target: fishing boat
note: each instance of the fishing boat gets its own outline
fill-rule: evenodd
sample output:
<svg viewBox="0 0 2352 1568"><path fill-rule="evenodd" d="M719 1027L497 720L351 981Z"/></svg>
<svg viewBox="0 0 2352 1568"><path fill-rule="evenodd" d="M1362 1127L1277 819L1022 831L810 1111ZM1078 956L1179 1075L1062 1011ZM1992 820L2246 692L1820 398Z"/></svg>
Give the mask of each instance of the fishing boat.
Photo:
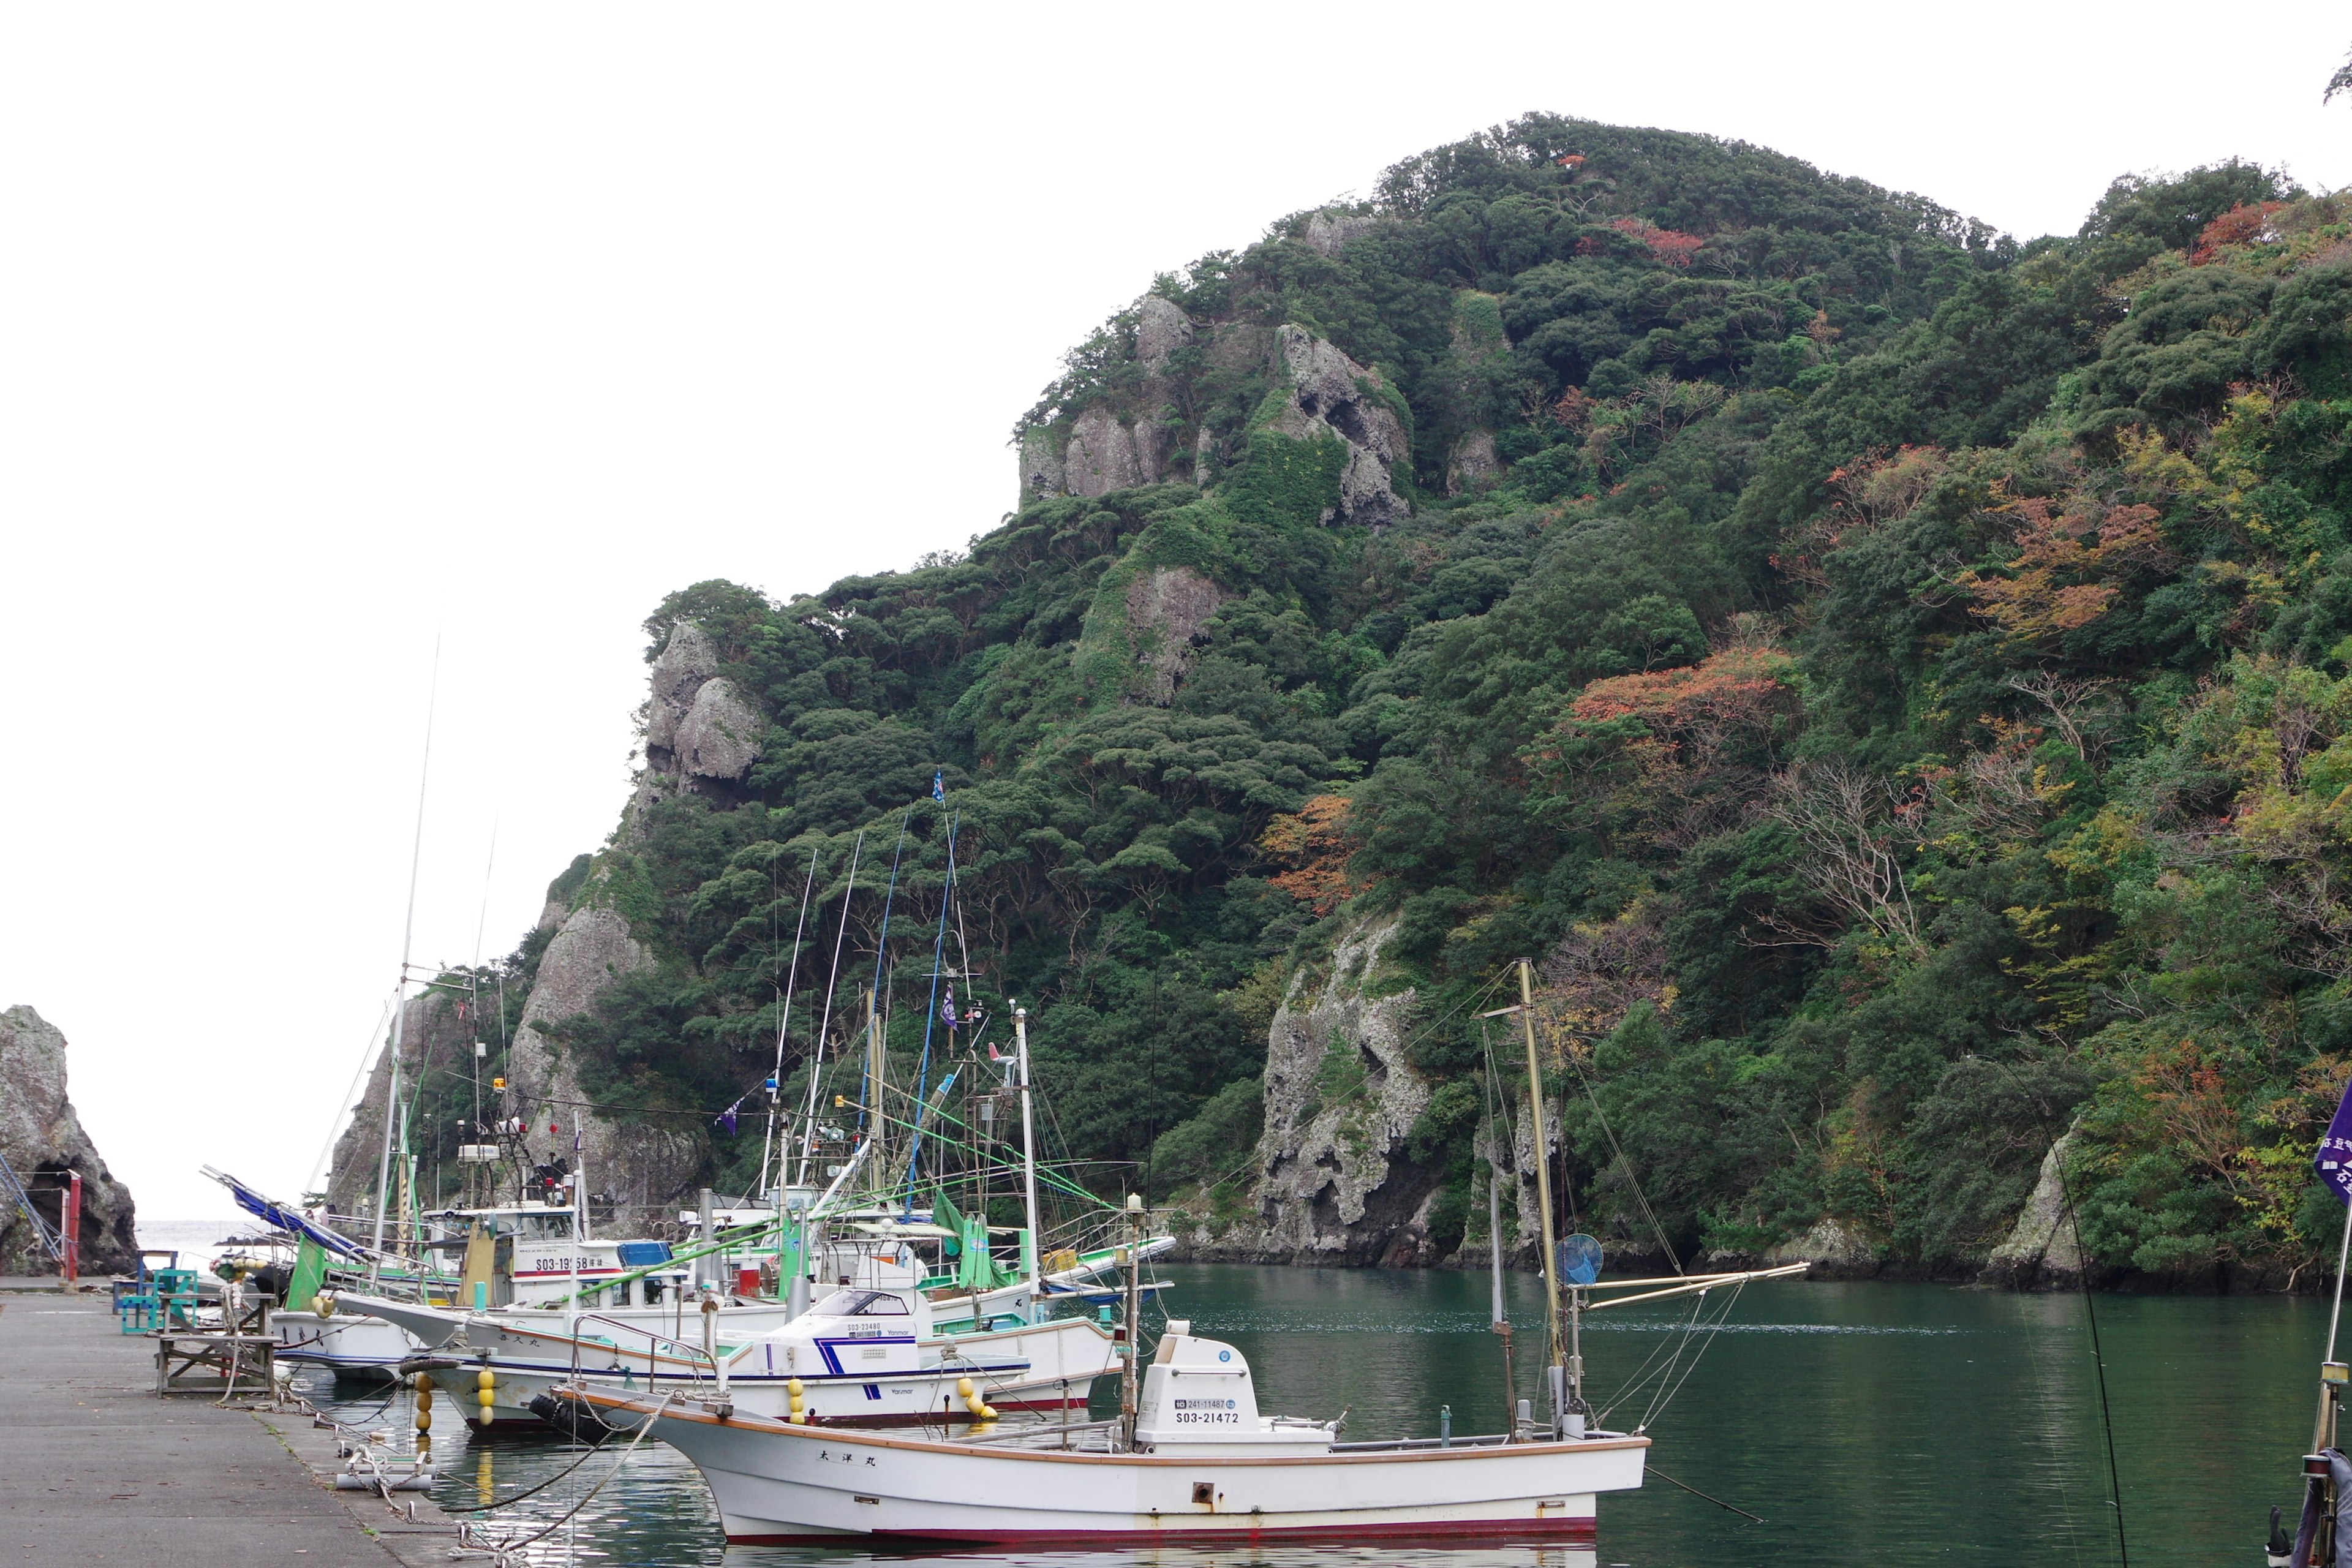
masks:
<svg viewBox="0 0 2352 1568"><path fill-rule="evenodd" d="M918 1291L853 1289L835 1292L787 1323L740 1343L705 1344L592 1313L580 1316L572 1331L526 1332L514 1321L471 1323L462 1340L443 1349L457 1368L489 1373L477 1427L552 1418L567 1427L583 1425L578 1410L545 1403L562 1386L577 1383L624 1393L709 1392L721 1365L735 1408L796 1425L954 1426L994 1421L1002 1414L1084 1410L1097 1378L1116 1372L1119 1341L1109 1326L1082 1316L946 1333L935 1332L928 1300ZM640 1418L616 1410L592 1425L634 1430Z"/></svg>
<svg viewBox="0 0 2352 1568"><path fill-rule="evenodd" d="M709 1484L730 1544L803 1542L879 1537L975 1544L1072 1544L1439 1538L1595 1540L1597 1497L1641 1485L1647 1436L1604 1433L1513 1442L1509 1434L1453 1440L1341 1443L1336 1423L1261 1415L1243 1352L1172 1321L1145 1373L1130 1442L1112 1425L1059 1426L952 1439L792 1424L735 1405L573 1388L568 1397L655 1423L654 1434L688 1455Z"/></svg>

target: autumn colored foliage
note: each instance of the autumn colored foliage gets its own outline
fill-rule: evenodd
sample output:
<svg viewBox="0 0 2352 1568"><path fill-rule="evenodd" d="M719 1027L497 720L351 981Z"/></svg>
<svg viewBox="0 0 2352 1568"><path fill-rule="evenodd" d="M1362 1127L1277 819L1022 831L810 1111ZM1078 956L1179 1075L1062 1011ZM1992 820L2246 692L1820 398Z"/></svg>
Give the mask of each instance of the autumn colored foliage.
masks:
<svg viewBox="0 0 2352 1568"><path fill-rule="evenodd" d="M1347 863L1354 847L1347 833L1349 801L1339 795L1319 795L1309 799L1298 813L1274 816L1258 841L1258 848L1268 858L1289 868L1269 879L1271 883L1308 903L1318 916L1329 914L1360 888L1349 879Z"/></svg>
<svg viewBox="0 0 2352 1568"><path fill-rule="evenodd" d="M2002 507L2020 521L2015 537L2020 551L2006 577L1969 571L1955 580L1976 596L1975 610L2020 640L2047 638L2090 625L2106 614L2121 594L2120 579L2135 570L2164 570L2174 564L2154 507L2141 503L2102 510L2084 497L2073 497L2064 503L2045 498L2021 498Z"/></svg>
<svg viewBox="0 0 2352 1568"><path fill-rule="evenodd" d="M1686 268L1706 241L1704 237L1660 227L1644 219L1630 217L1612 219L1609 226L1643 245L1659 259L1672 266Z"/></svg>
<svg viewBox="0 0 2352 1568"><path fill-rule="evenodd" d="M2254 205L2240 204L2204 226L2189 258L2190 266L2205 266L2220 259L2224 247L2266 242L2277 237L2272 228L2272 216L2288 205L2283 202L2270 201Z"/></svg>

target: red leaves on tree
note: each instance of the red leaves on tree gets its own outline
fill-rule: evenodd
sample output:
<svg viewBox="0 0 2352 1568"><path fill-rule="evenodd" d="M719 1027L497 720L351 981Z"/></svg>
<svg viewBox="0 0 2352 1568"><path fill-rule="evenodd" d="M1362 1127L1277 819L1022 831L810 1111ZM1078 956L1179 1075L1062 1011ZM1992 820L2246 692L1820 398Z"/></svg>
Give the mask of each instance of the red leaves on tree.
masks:
<svg viewBox="0 0 2352 1568"><path fill-rule="evenodd" d="M1706 243L1706 237L1659 227L1646 220L1630 216L1610 220L1609 227L1639 242L1662 262L1679 268L1688 268L1695 255ZM1580 254L1596 254L1603 247L1598 237L1589 237L1579 244Z"/></svg>
<svg viewBox="0 0 2352 1568"><path fill-rule="evenodd" d="M2190 266L2203 266L2219 259L2223 247L2274 242L2280 237L2269 222L2273 215L2288 204L2271 200L2256 205L2240 204L2205 226L2189 258Z"/></svg>

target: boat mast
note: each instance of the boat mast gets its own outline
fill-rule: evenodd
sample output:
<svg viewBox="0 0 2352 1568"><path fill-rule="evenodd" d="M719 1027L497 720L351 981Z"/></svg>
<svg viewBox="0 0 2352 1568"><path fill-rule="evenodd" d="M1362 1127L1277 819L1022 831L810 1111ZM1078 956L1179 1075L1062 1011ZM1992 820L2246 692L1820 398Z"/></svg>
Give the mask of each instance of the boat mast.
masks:
<svg viewBox="0 0 2352 1568"><path fill-rule="evenodd" d="M842 916L819 1026L813 1047L799 1163L794 1185L806 1184L816 1135L819 1087L833 1002L836 991L841 956L849 922L864 835L862 827L854 844Z"/></svg>
<svg viewBox="0 0 2352 1568"><path fill-rule="evenodd" d="M1025 1222L1029 1228L1029 1254L1031 1293L1029 1318L1038 1321L1043 1301L1043 1236L1037 1201L1029 1056L1026 1036L1026 1010L1015 1001L1013 1012L1022 1117L1023 1157Z"/></svg>
<svg viewBox="0 0 2352 1568"><path fill-rule="evenodd" d="M1531 1129L1538 1181L1539 1217L1538 1243L1546 1288L1549 1381L1552 1422L1556 1434L1564 1429L1568 1414L1568 1387L1580 1381L1580 1367L1571 1368L1565 1356L1560 1322L1560 1293L1555 1253L1553 1204L1549 1176L1549 1151L1544 1112L1543 1087L1533 1021L1532 961L1523 958L1517 962L1522 1001L1520 1008L1529 1079Z"/></svg>
<svg viewBox="0 0 2352 1568"><path fill-rule="evenodd" d="M1134 1452L1138 1423L1138 1370L1140 1310L1139 1279L1141 1246L1147 1221L1142 1194L1129 1192L1126 1201L1126 1214L1132 1228L1125 1259L1128 1268L1125 1296L1124 1345L1122 1351L1121 1412L1122 1453Z"/></svg>
<svg viewBox="0 0 2352 1568"><path fill-rule="evenodd" d="M391 1052L391 1075L384 1111L384 1129L379 1168L370 1272L371 1290L379 1283L387 1211L394 1119L399 1106L402 1054L404 1036L405 989L409 975L415 898L421 858L421 839L425 804L435 706L437 700L437 669L440 640L436 638L428 692L428 707L412 850L412 859L399 977L395 992Z"/></svg>
<svg viewBox="0 0 2352 1568"><path fill-rule="evenodd" d="M774 1065L770 1077L770 1109L763 1146L758 1192L754 1201L764 1201L768 1193L770 1158L777 1154L776 1139L783 1063L790 1014L796 988L797 965L805 930L805 922L819 858L817 850L813 848L798 918L791 963L779 1020ZM783 1186L782 1157L777 1156L777 1186Z"/></svg>

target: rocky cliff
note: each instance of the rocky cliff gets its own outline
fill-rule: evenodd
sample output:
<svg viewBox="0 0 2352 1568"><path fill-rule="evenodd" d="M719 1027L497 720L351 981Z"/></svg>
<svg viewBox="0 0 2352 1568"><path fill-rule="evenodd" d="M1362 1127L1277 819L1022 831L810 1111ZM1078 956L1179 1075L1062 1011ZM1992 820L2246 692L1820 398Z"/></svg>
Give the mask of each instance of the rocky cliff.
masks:
<svg viewBox="0 0 2352 1568"><path fill-rule="evenodd" d="M135 1208L129 1190L114 1178L79 1121L68 1094L67 1042L61 1032L27 1005L0 1011L0 1152L52 1225L58 1215L57 1189L67 1172L78 1172L84 1181L80 1225L81 1270L85 1277L136 1268ZM39 1244L34 1226L11 1206L0 1213L0 1274L50 1274L58 1266Z"/></svg>
<svg viewBox="0 0 2352 1568"><path fill-rule="evenodd" d="M1439 1261L1429 1235L1428 1208L1439 1187L1438 1173L1417 1168L1404 1152L1411 1131L1429 1103L1430 1089L1408 1060L1406 1029L1415 993L1381 986L1381 953L1396 933L1393 921L1356 928L1342 938L1321 973L1303 969L1295 974L1270 1026L1265 1083L1265 1127L1242 1214L1202 1201L1176 1218L1186 1256L1196 1258L1344 1266L1412 1267Z"/></svg>

